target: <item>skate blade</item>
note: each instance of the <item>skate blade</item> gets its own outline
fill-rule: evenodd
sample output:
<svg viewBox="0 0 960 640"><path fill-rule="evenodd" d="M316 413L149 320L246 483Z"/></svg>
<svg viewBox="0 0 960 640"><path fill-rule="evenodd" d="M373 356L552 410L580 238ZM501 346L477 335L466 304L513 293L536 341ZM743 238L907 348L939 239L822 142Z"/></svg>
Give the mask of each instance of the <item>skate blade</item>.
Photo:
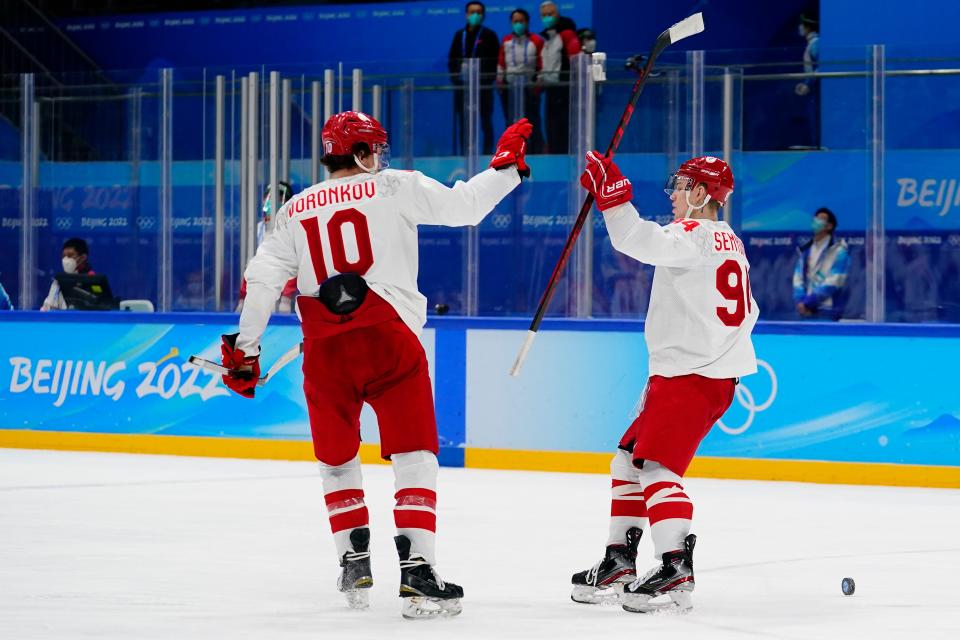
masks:
<svg viewBox="0 0 960 640"><path fill-rule="evenodd" d="M352 589L340 589L346 599L349 608L361 610L369 608L369 590L374 583L371 577L358 579L354 584Z"/></svg>
<svg viewBox="0 0 960 640"><path fill-rule="evenodd" d="M621 600L625 583L616 583L602 588L583 585L575 585L571 593L571 600L578 603L596 605L617 605Z"/></svg>
<svg viewBox="0 0 960 640"><path fill-rule="evenodd" d="M623 609L627 612L663 615L687 614L693 607L691 591L683 590L677 590L652 598L646 595L640 595L625 593L621 601Z"/></svg>
<svg viewBox="0 0 960 640"><path fill-rule="evenodd" d="M454 617L462 612L462 605L459 598L445 599L439 599L420 596L402 598L402 608L401 613L403 618L411 620Z"/></svg>
<svg viewBox="0 0 960 640"><path fill-rule="evenodd" d="M343 592L346 598L347 604L350 609L361 610L369 608L369 588L361 588L363 589L348 590Z"/></svg>

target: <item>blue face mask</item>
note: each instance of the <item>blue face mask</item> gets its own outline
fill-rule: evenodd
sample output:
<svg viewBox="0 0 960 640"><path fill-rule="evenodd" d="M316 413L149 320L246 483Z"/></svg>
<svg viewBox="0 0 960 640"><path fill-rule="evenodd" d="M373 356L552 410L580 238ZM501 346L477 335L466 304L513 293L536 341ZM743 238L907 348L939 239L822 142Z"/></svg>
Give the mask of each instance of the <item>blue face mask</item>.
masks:
<svg viewBox="0 0 960 640"><path fill-rule="evenodd" d="M512 30L515 35L520 36L524 35L527 31L527 27L526 23L522 22L512 22Z"/></svg>
<svg viewBox="0 0 960 640"><path fill-rule="evenodd" d="M541 19L545 29L549 29L553 28L556 24L558 20L556 16L549 15L551 16L545 16Z"/></svg>
<svg viewBox="0 0 960 640"><path fill-rule="evenodd" d="M483 14L479 13L472 13L467 16L467 24L472 27L477 27L482 23L484 18Z"/></svg>
<svg viewBox="0 0 960 640"><path fill-rule="evenodd" d="M826 221L816 216L812 221L811 228L815 234L824 231L827 225Z"/></svg>

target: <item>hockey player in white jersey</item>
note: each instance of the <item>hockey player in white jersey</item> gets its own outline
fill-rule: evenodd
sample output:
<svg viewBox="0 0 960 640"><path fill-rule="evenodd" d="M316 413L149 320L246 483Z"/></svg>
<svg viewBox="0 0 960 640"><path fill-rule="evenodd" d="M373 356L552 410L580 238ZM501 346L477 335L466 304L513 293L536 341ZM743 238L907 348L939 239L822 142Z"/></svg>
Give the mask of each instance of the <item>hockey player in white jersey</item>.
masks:
<svg viewBox="0 0 960 640"><path fill-rule="evenodd" d="M693 506L681 482L700 442L732 403L738 378L756 372L756 359L750 335L759 313L751 294L748 263L741 240L717 215L735 186L732 173L726 162L714 157L698 157L685 162L666 184L675 220L664 226L641 219L632 204L632 186L611 159L591 151L581 182L595 197L615 249L637 260L656 266L645 325L645 336L649 353L649 375L639 415L628 428L611 463L612 487L611 514L606 554L596 565L573 576L572 600L593 604L617 598L627 612L691 609L694 580L692 557L696 536L690 534ZM638 578L635 565L638 541L649 525L658 566Z"/></svg>
<svg viewBox="0 0 960 640"><path fill-rule="evenodd" d="M251 379L225 376L223 382L243 396L253 397L259 372L260 339L285 282L297 276L297 308L304 334L304 386L315 454L319 461L328 515L342 571L337 585L353 608L366 608L372 580L368 510L365 506L359 455L361 407L366 401L378 415L381 455L392 462L396 483L394 516L401 577L402 614L409 618L451 616L460 612L463 589L441 579L435 569L436 494L438 437L427 359L418 338L426 321L426 299L418 290L418 225L475 226L530 173L523 157L532 126L524 119L507 128L488 169L451 189L419 172L384 169L387 133L376 120L360 112L344 112L329 118L322 131L323 160L331 178L296 195L277 213L276 228L263 242L245 272L247 295L240 319L239 334L224 336L223 365L252 371Z"/></svg>

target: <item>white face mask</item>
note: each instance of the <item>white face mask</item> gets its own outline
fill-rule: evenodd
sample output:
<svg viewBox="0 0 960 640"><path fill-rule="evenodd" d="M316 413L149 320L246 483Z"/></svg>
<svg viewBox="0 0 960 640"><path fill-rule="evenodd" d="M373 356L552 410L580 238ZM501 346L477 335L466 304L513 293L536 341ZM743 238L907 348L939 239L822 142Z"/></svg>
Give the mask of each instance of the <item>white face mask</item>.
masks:
<svg viewBox="0 0 960 640"><path fill-rule="evenodd" d="M77 262L75 258L69 257L62 257L62 263L63 271L69 274L76 273L77 267Z"/></svg>

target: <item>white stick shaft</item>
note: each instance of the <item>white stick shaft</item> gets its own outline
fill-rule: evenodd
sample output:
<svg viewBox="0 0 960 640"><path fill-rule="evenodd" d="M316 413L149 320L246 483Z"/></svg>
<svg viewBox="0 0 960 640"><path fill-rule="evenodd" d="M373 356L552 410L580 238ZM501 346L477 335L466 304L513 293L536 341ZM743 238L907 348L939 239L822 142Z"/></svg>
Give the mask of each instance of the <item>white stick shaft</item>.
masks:
<svg viewBox="0 0 960 640"><path fill-rule="evenodd" d="M188 361L199 368L223 375L230 375L231 370L221 365L197 356L191 356Z"/></svg>
<svg viewBox="0 0 960 640"><path fill-rule="evenodd" d="M303 349L303 343L298 343L282 355L270 368L265 375L258 380L258 386L263 386L279 371L302 353ZM200 368L223 375L231 375L233 372L229 369L215 362L194 355L189 358L189 362Z"/></svg>
<svg viewBox="0 0 960 640"><path fill-rule="evenodd" d="M274 375L281 369L288 364L302 353L303 344L299 343L286 352L270 367L265 376L260 379L258 383L258 387L264 385Z"/></svg>
<svg viewBox="0 0 960 640"><path fill-rule="evenodd" d="M518 376L529 351L537 334L535 331L529 330L510 373L511 376L516 377Z"/></svg>

